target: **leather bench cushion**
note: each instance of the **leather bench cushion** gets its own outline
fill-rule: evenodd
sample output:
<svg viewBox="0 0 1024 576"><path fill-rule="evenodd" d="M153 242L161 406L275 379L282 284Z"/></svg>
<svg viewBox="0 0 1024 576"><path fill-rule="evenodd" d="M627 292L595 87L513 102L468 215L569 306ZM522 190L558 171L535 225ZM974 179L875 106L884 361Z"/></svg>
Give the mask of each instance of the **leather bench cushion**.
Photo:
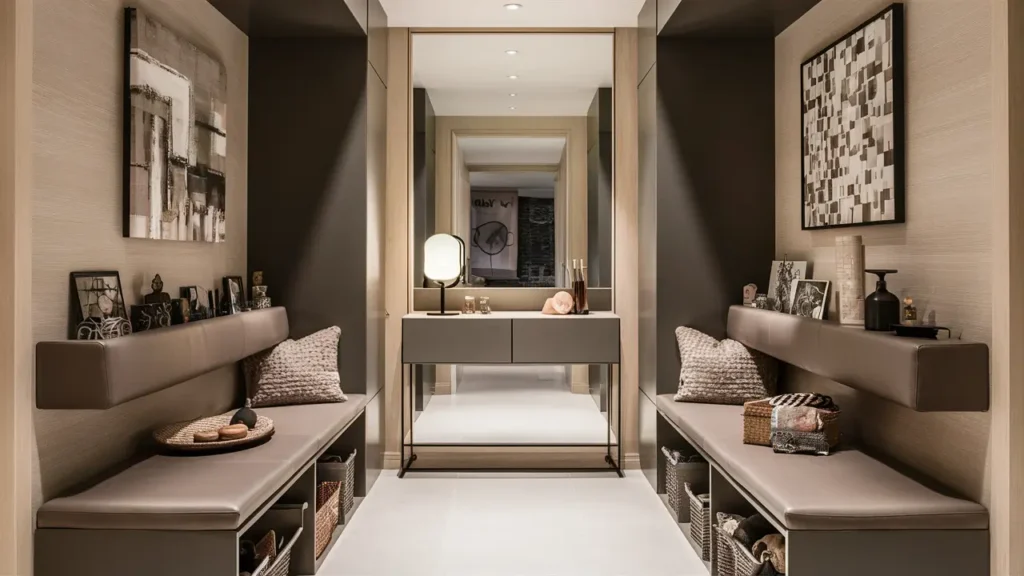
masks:
<svg viewBox="0 0 1024 576"><path fill-rule="evenodd" d="M37 513L38 528L171 530L236 530L285 484L301 472L320 450L359 415L368 401L364 395L349 395L348 403L312 405L257 410L275 421L275 436L265 444L243 451L205 456L154 456L80 493L46 502Z"/></svg>
<svg viewBox="0 0 1024 576"><path fill-rule="evenodd" d="M843 449L827 457L775 454L770 448L743 444L742 407L681 403L674 402L671 395L660 395L657 400L658 409L667 418L780 522L790 530L885 530L988 529L988 511L980 504L943 494L926 486L856 449Z"/></svg>

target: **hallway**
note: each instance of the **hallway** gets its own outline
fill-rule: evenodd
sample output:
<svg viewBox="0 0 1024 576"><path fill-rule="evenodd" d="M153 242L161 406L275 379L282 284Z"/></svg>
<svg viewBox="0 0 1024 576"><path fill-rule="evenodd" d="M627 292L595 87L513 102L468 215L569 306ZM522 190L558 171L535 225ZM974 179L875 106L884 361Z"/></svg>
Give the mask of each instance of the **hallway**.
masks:
<svg viewBox="0 0 1024 576"><path fill-rule="evenodd" d="M400 481L393 472L386 472L366 498L319 573L334 576L545 576L703 576L708 573L643 476L634 470L621 480L610 474L412 474Z"/></svg>

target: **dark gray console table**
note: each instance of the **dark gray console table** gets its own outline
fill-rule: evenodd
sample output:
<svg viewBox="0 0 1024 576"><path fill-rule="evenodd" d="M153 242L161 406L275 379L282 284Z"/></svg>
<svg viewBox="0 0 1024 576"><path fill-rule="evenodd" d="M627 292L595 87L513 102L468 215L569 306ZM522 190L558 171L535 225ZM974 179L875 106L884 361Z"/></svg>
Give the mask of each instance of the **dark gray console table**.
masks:
<svg viewBox="0 0 1024 576"><path fill-rule="evenodd" d="M409 471L429 469L421 467L412 467L417 458L415 447L479 447L553 448L604 447L607 451L605 459L611 470L622 476L621 451L618 444L621 428L621 373L613 378L621 358L620 319L615 314L604 312L575 316L549 316L536 312L497 312L489 315L465 315L454 317L431 316L425 313L412 313L403 318L402 347L402 400L401 437L403 441L400 477ZM609 382L605 389L608 418L607 442L603 444L416 444L414 438L414 417L409 419L409 429L406 433L406 414L415 415L416 380L412 373L416 366L425 364L492 365L608 365ZM405 386L407 372L411 388L407 395Z"/></svg>

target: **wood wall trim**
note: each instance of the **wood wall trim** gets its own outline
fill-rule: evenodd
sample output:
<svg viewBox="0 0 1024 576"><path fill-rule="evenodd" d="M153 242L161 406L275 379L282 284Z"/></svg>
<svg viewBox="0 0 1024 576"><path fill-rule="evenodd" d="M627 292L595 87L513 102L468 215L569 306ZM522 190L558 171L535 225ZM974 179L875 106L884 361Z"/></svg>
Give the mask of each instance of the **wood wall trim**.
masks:
<svg viewBox="0 0 1024 576"><path fill-rule="evenodd" d="M992 190L993 199L992 278L992 415L990 452L991 472L991 565L993 575L1024 575L1024 550L1019 546L1024 540L1024 357L1020 353L1024 340L1024 163L1020 162L1024 149L1024 3L1020 0L994 0L992 10L993 165Z"/></svg>
<svg viewBox="0 0 1024 576"><path fill-rule="evenodd" d="M616 29L599 27L587 28L536 27L528 28L490 28L486 27L476 28L467 28L427 27L425 28L411 28L411 34L530 34L534 33L555 34L606 34L613 33Z"/></svg>
<svg viewBox="0 0 1024 576"><path fill-rule="evenodd" d="M0 4L0 306L5 311L0 317L0 574L31 575L32 555L32 480L34 440L32 390L32 256L33 58L33 0L12 0Z"/></svg>
<svg viewBox="0 0 1024 576"><path fill-rule="evenodd" d="M613 309L621 317L622 359L622 442L627 462L639 463L638 414L639 372L639 275L638 184L639 165L638 104L638 30L634 28L620 28L615 30L614 119L613 227L614 231L613 266L614 281Z"/></svg>
<svg viewBox="0 0 1024 576"><path fill-rule="evenodd" d="M386 413L385 468L392 466L394 458L387 456L400 453L401 387L402 378L401 349L402 317L411 310L412 252L411 248L413 224L410 207L413 200L412 179L412 95L410 57L411 42L409 28L390 28L389 32L388 49L387 170L385 208L385 310L385 397Z"/></svg>

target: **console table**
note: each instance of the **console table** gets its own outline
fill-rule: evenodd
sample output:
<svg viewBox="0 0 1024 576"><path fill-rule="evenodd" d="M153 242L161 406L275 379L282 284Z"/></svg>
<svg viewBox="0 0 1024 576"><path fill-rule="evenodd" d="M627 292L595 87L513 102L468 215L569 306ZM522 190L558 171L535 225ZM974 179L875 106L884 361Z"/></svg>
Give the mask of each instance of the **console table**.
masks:
<svg viewBox="0 0 1024 576"><path fill-rule="evenodd" d="M613 313L595 312L588 315L550 316L535 312L501 312L443 317L420 312L404 315L402 326L402 398L401 437L403 441L400 477L410 470L429 470L421 467L411 468L417 457L415 447L474 447L559 448L606 447L605 460L611 470L622 476L621 452L618 448L621 426L621 371L616 370L621 360L620 318ZM608 366L609 382L605 389L608 420L607 441L601 444L473 444L457 443L435 444L416 444L414 438L416 383L413 372L416 366L433 364L474 365L604 365ZM405 430L407 409L410 415L408 435ZM406 393L406 373L411 384L410 392Z"/></svg>

